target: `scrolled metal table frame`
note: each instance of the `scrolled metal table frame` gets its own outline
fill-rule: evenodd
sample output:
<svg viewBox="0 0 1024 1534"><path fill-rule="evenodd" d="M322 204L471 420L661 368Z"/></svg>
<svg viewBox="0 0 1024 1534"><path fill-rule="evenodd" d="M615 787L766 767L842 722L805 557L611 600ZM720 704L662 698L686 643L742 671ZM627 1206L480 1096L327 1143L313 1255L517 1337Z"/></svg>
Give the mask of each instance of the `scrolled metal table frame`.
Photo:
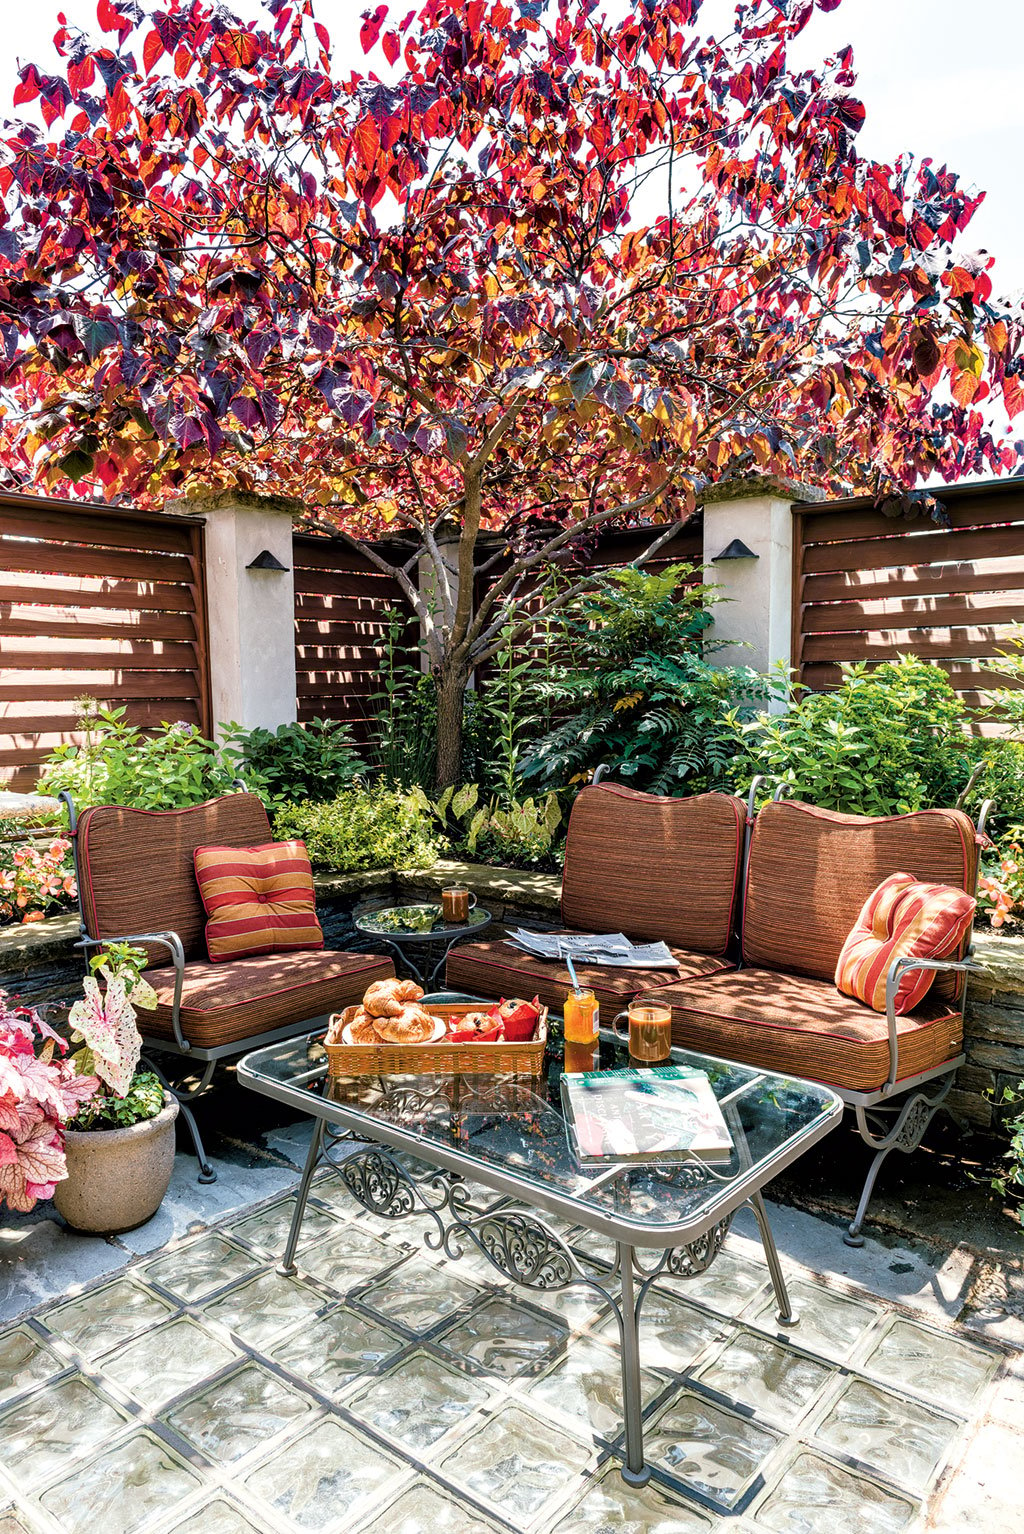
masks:
<svg viewBox="0 0 1024 1534"><path fill-rule="evenodd" d="M623 1479L632 1486L644 1486L653 1474L644 1453L639 1327L643 1304L653 1282L664 1272L686 1279L704 1273L718 1256L737 1209L732 1210L689 1244L666 1248L645 1264L631 1244L617 1240L607 1272L587 1272L574 1252L535 1212L508 1206L508 1197L496 1192L499 1202L483 1208L476 1206L459 1174L439 1166L419 1175L404 1167L389 1149L317 1116L279 1273L287 1277L296 1273L295 1254L310 1188L319 1165L326 1159L333 1165L354 1199L367 1211L390 1220L426 1213L437 1229L425 1232L425 1245L457 1261L469 1241L501 1275L526 1288L547 1291L583 1286L595 1291L610 1305L619 1330L624 1432ZM759 1190L746 1198L757 1222L778 1307L778 1323L788 1326L796 1323L763 1200ZM333 1153L341 1143L354 1148L339 1157Z"/></svg>

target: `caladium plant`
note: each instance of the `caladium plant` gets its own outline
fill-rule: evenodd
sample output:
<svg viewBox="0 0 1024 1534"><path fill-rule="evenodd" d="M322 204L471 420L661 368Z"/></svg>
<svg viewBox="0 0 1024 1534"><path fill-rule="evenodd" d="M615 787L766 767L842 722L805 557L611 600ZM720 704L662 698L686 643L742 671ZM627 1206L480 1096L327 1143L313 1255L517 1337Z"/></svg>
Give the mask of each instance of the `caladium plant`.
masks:
<svg viewBox="0 0 1024 1534"><path fill-rule="evenodd" d="M94 1073L100 1080L100 1094L124 1098L131 1088L141 1056L142 1041L136 1023L135 1007L151 1010L157 1006L157 996L151 985L142 977L141 966L145 961L145 951L118 943L90 960L92 972L83 982L84 996L71 1007L69 1018L73 1041L85 1046L73 1056L81 1072Z"/></svg>
<svg viewBox="0 0 1024 1534"><path fill-rule="evenodd" d="M64 1056L67 1046L35 1009L16 1006L4 991L0 991L0 1203L20 1212L30 1211L38 1200L51 1198L57 1182L66 1176L63 1127L95 1093L100 1084L96 1076L79 1070Z"/></svg>

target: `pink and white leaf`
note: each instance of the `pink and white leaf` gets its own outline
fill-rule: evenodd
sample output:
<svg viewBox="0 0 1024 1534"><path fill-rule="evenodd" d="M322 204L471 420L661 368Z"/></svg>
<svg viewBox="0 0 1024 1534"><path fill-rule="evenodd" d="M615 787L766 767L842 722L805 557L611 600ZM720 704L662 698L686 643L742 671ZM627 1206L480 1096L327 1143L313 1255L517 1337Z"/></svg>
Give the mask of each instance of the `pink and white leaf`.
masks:
<svg viewBox="0 0 1024 1534"><path fill-rule="evenodd" d="M101 992L95 977L89 976L83 982L84 997L70 1009L69 1022L94 1054L96 1074L121 1098L128 1092L140 1058L142 1041L136 1025L134 1009L126 994L123 981L117 978L110 980L105 992Z"/></svg>

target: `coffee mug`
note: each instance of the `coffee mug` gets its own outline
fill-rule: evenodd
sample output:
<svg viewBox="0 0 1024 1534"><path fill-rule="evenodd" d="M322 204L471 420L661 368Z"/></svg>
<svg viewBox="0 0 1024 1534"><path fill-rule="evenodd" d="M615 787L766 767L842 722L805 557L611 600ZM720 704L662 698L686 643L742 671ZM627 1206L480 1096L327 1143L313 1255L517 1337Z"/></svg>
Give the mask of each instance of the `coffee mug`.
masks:
<svg viewBox="0 0 1024 1534"><path fill-rule="evenodd" d="M671 1008L667 1005L633 1002L625 1011L618 1013L611 1024L617 1038L628 1039L629 1053L632 1059L650 1064L669 1060L671 1051ZM618 1026L623 1019L628 1020L628 1035L622 1032Z"/></svg>
<svg viewBox="0 0 1024 1534"><path fill-rule="evenodd" d="M469 911L477 905L476 896L470 893L466 887L455 886L442 889L441 894L442 915L446 923L464 923L468 921Z"/></svg>

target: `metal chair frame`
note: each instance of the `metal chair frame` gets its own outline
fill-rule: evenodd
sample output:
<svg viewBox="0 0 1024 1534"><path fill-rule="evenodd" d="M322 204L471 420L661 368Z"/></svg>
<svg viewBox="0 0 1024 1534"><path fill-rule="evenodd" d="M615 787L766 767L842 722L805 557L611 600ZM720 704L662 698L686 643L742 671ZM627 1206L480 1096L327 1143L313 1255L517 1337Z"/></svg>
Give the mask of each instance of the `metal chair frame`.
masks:
<svg viewBox="0 0 1024 1534"><path fill-rule="evenodd" d="M167 949L175 972L171 1022L173 1038L147 1034L143 1025L139 1029L143 1042L143 1061L176 1100L194 1146L199 1166L199 1183L213 1183L218 1176L207 1155L191 1104L210 1086L218 1063L257 1048L300 1035L327 1024L328 1014L306 1017L286 1025L225 1044L207 1047L192 1043L185 1035L181 1025L180 1010L186 962L181 938L174 930L108 935L103 938L91 937L87 931L81 899L78 835L78 815L71 793L65 789L57 796L66 806L76 874L80 935L74 946L85 954L91 949L101 949L111 943L122 942L158 945ZM159 1063L151 1057L164 1054L196 1062L203 1067L197 1083L190 1087L172 1083Z"/></svg>

